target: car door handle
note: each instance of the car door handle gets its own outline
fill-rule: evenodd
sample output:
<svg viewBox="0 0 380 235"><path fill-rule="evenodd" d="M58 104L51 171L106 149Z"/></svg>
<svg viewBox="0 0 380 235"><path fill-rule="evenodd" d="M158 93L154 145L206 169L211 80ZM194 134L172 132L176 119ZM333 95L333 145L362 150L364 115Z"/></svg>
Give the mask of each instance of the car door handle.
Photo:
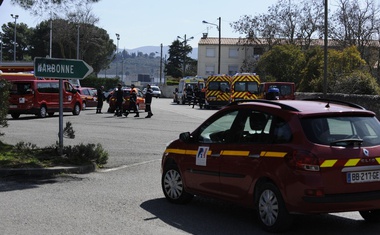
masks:
<svg viewBox="0 0 380 235"><path fill-rule="evenodd" d="M211 157L220 157L220 153L213 153L212 152Z"/></svg>

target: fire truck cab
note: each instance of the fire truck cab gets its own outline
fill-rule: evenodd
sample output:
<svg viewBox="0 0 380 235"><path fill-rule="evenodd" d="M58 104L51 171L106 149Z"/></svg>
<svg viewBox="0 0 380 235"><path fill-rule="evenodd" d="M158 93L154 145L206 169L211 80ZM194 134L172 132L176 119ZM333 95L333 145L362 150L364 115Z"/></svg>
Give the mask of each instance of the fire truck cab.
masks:
<svg viewBox="0 0 380 235"><path fill-rule="evenodd" d="M217 75L212 75L208 77L205 83L205 105L204 103L205 108L220 107L227 105L230 101L231 89L231 76L223 74L219 74Z"/></svg>
<svg viewBox="0 0 380 235"><path fill-rule="evenodd" d="M249 99L258 99L259 97L259 90L260 80L259 76L254 73L238 73L233 76L232 75L231 92L231 102L240 100Z"/></svg>

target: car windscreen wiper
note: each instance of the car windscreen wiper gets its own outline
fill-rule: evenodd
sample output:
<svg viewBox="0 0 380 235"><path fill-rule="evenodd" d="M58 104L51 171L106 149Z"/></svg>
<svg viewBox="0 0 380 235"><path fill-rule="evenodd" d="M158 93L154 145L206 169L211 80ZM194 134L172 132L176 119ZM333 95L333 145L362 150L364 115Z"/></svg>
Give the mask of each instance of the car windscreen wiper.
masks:
<svg viewBox="0 0 380 235"><path fill-rule="evenodd" d="M353 138L349 139L342 139L330 142L330 146L340 146L345 147L349 146L356 147L360 147L363 141L363 139L355 138Z"/></svg>

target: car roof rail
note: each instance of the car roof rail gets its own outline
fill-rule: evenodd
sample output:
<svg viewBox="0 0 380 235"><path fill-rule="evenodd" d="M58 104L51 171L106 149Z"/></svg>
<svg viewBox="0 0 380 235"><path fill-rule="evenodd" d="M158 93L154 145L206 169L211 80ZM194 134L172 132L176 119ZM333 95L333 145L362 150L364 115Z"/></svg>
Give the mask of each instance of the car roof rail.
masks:
<svg viewBox="0 0 380 235"><path fill-rule="evenodd" d="M262 103L274 105L279 106L281 109L291 111L299 111L299 110L289 105L281 103L275 101L260 99L252 99L254 100L248 99L244 99L242 100L234 101L228 104L227 106L238 105L236 104L250 102Z"/></svg>
<svg viewBox="0 0 380 235"><path fill-rule="evenodd" d="M357 108L360 109L365 110L367 109L357 104L350 102L339 100L334 99L320 98L307 98L302 100L311 101L316 101L327 102L326 107L327 108L329 108L330 104L331 103L345 105L349 107Z"/></svg>

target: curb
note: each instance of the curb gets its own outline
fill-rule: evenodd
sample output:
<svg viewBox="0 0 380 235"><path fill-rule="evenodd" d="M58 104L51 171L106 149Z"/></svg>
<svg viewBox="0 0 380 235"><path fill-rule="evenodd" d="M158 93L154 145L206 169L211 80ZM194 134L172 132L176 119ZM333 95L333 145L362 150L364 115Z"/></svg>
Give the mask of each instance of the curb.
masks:
<svg viewBox="0 0 380 235"><path fill-rule="evenodd" d="M14 176L18 176L22 175L27 176L51 176L59 174L84 174L88 173L93 172L97 169L95 164L88 164L90 165L78 166L60 166L45 168L0 168L0 177Z"/></svg>

